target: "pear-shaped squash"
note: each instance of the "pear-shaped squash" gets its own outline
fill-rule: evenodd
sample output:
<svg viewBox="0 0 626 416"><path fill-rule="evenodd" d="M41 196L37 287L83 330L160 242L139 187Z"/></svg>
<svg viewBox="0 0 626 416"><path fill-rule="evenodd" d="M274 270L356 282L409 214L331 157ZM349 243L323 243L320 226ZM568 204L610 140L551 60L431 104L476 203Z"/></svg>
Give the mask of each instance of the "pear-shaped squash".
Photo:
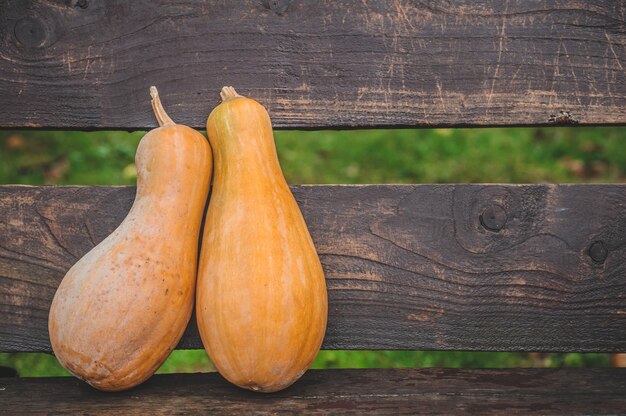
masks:
<svg viewBox="0 0 626 416"><path fill-rule="evenodd" d="M301 376L311 364L321 346L327 322L327 292L322 267L301 212L284 178L278 162L269 115L263 106L251 99L240 96L230 87L225 87L221 94L223 101L209 116L207 124L208 135L214 154L214 181L205 224L197 285L196 312L202 341L217 370L228 380L241 387L263 392L274 392L289 386Z"/></svg>
<svg viewBox="0 0 626 416"><path fill-rule="evenodd" d="M211 176L212 158L210 146L202 135L189 127L175 124L163 110L156 89L152 86L153 106L160 127L148 132L141 140L136 153L137 193L130 212L116 230L77 262L67 273L54 296L49 315L49 331L53 351L62 365L74 375L100 390L115 391L131 388L150 377L177 344L187 326L193 308L199 233Z"/></svg>

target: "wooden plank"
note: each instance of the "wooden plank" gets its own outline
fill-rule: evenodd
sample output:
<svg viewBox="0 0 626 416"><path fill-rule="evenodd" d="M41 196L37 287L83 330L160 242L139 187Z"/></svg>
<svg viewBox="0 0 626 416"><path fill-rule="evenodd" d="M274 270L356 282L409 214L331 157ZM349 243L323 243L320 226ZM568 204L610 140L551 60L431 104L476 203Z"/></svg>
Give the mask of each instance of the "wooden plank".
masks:
<svg viewBox="0 0 626 416"><path fill-rule="evenodd" d="M511 350L516 351L626 351L626 185L370 185L366 186L304 186L292 188L310 228L327 277L330 303L325 349ZM70 266L118 225L129 210L135 190L129 187L49 187L1 186L0 197L0 351L50 351L47 329L48 309L55 289ZM194 319L179 348L202 348Z"/></svg>
<svg viewBox="0 0 626 416"><path fill-rule="evenodd" d="M541 1L507 0L414 1L338 0L292 1L247 0L234 2L189 0L55 1L11 0L0 2L0 124L1 128L145 129L156 125L149 104L148 86L159 86L166 106L176 121L202 128L209 112L218 102L218 90L227 83L268 106L276 128L337 128L341 127L535 125L550 124L549 117L567 109L580 124L626 124L626 2L622 0L545 0ZM568 117L557 117L562 122L568 124Z"/></svg>
<svg viewBox="0 0 626 416"><path fill-rule="evenodd" d="M142 385L130 391L112 394L100 392L73 378L24 379L12 378L0 378L0 413L15 415L64 414L133 415L212 414L310 414L318 415L353 414L429 414L463 415L470 414L501 415L523 415L539 413L543 415L622 414L626 408L626 369L593 369L492 369L486 370L424 369L354 370L310 370L296 384L284 391L272 394L260 394L241 389L229 384L216 373L164 375L155 376Z"/></svg>

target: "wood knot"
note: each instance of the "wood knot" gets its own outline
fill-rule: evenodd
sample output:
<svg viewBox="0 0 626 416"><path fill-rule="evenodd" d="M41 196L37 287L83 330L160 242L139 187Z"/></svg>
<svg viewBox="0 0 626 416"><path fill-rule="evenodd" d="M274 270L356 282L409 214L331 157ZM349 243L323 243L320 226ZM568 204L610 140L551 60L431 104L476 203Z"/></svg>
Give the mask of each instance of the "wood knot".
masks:
<svg viewBox="0 0 626 416"><path fill-rule="evenodd" d="M88 6L88 0L68 0L68 5L71 7L78 7L76 8L86 9Z"/></svg>
<svg viewBox="0 0 626 416"><path fill-rule="evenodd" d="M505 225L507 220L507 215L505 209L501 206L497 204L492 204L484 209L480 215L479 220L482 226L486 229L493 232L497 232L501 230Z"/></svg>
<svg viewBox="0 0 626 416"><path fill-rule="evenodd" d="M273 11L278 15L283 15L287 10L291 4L292 0L262 0L263 6Z"/></svg>
<svg viewBox="0 0 626 416"><path fill-rule="evenodd" d="M14 29L14 33L16 38L21 45L31 48L39 48L44 46L48 37L48 29L42 20L32 17L24 17L16 22Z"/></svg>
<svg viewBox="0 0 626 416"><path fill-rule="evenodd" d="M605 245L602 241L595 241L590 245L588 250L588 254L592 260L596 263L604 263L608 255L608 251Z"/></svg>

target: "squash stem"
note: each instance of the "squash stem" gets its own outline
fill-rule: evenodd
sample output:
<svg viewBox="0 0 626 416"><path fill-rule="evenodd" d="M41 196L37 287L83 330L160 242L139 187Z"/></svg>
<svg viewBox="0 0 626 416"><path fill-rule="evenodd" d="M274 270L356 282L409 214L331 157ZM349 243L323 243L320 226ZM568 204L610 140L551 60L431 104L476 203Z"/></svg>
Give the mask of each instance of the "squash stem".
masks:
<svg viewBox="0 0 626 416"><path fill-rule="evenodd" d="M157 88L154 86L150 86L150 94L152 98L151 104L159 126L169 125L173 125L175 124L165 111L160 100Z"/></svg>
<svg viewBox="0 0 626 416"><path fill-rule="evenodd" d="M224 87L223 87L220 93L220 96L223 102L227 101L234 98L241 97L232 86L226 86Z"/></svg>

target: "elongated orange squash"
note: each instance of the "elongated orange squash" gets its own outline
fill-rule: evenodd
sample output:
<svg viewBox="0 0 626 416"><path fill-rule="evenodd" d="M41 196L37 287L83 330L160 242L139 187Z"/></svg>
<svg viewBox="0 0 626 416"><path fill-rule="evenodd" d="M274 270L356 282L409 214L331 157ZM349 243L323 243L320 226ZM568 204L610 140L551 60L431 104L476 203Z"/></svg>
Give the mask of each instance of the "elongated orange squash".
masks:
<svg viewBox="0 0 626 416"><path fill-rule="evenodd" d="M177 344L187 325L193 308L199 232L211 176L212 158L210 146L202 135L189 127L175 124L162 109L156 88L152 87L153 107L160 126L146 134L141 140L136 153L137 181L137 195L130 212L115 231L78 261L67 273L54 296L49 317L49 331L53 352L67 370L98 389L112 391L128 389L142 382L152 375Z"/></svg>
<svg viewBox="0 0 626 416"><path fill-rule="evenodd" d="M325 280L319 259L299 208L284 178L278 162L270 119L264 107L254 100L240 96L230 87L225 87L221 94L223 101L209 116L207 124L208 135L214 154L214 181L205 224L197 285L196 312L202 341L215 366L224 377L240 387L263 392L274 392L291 385L307 370L320 348L327 323L327 294Z"/></svg>

